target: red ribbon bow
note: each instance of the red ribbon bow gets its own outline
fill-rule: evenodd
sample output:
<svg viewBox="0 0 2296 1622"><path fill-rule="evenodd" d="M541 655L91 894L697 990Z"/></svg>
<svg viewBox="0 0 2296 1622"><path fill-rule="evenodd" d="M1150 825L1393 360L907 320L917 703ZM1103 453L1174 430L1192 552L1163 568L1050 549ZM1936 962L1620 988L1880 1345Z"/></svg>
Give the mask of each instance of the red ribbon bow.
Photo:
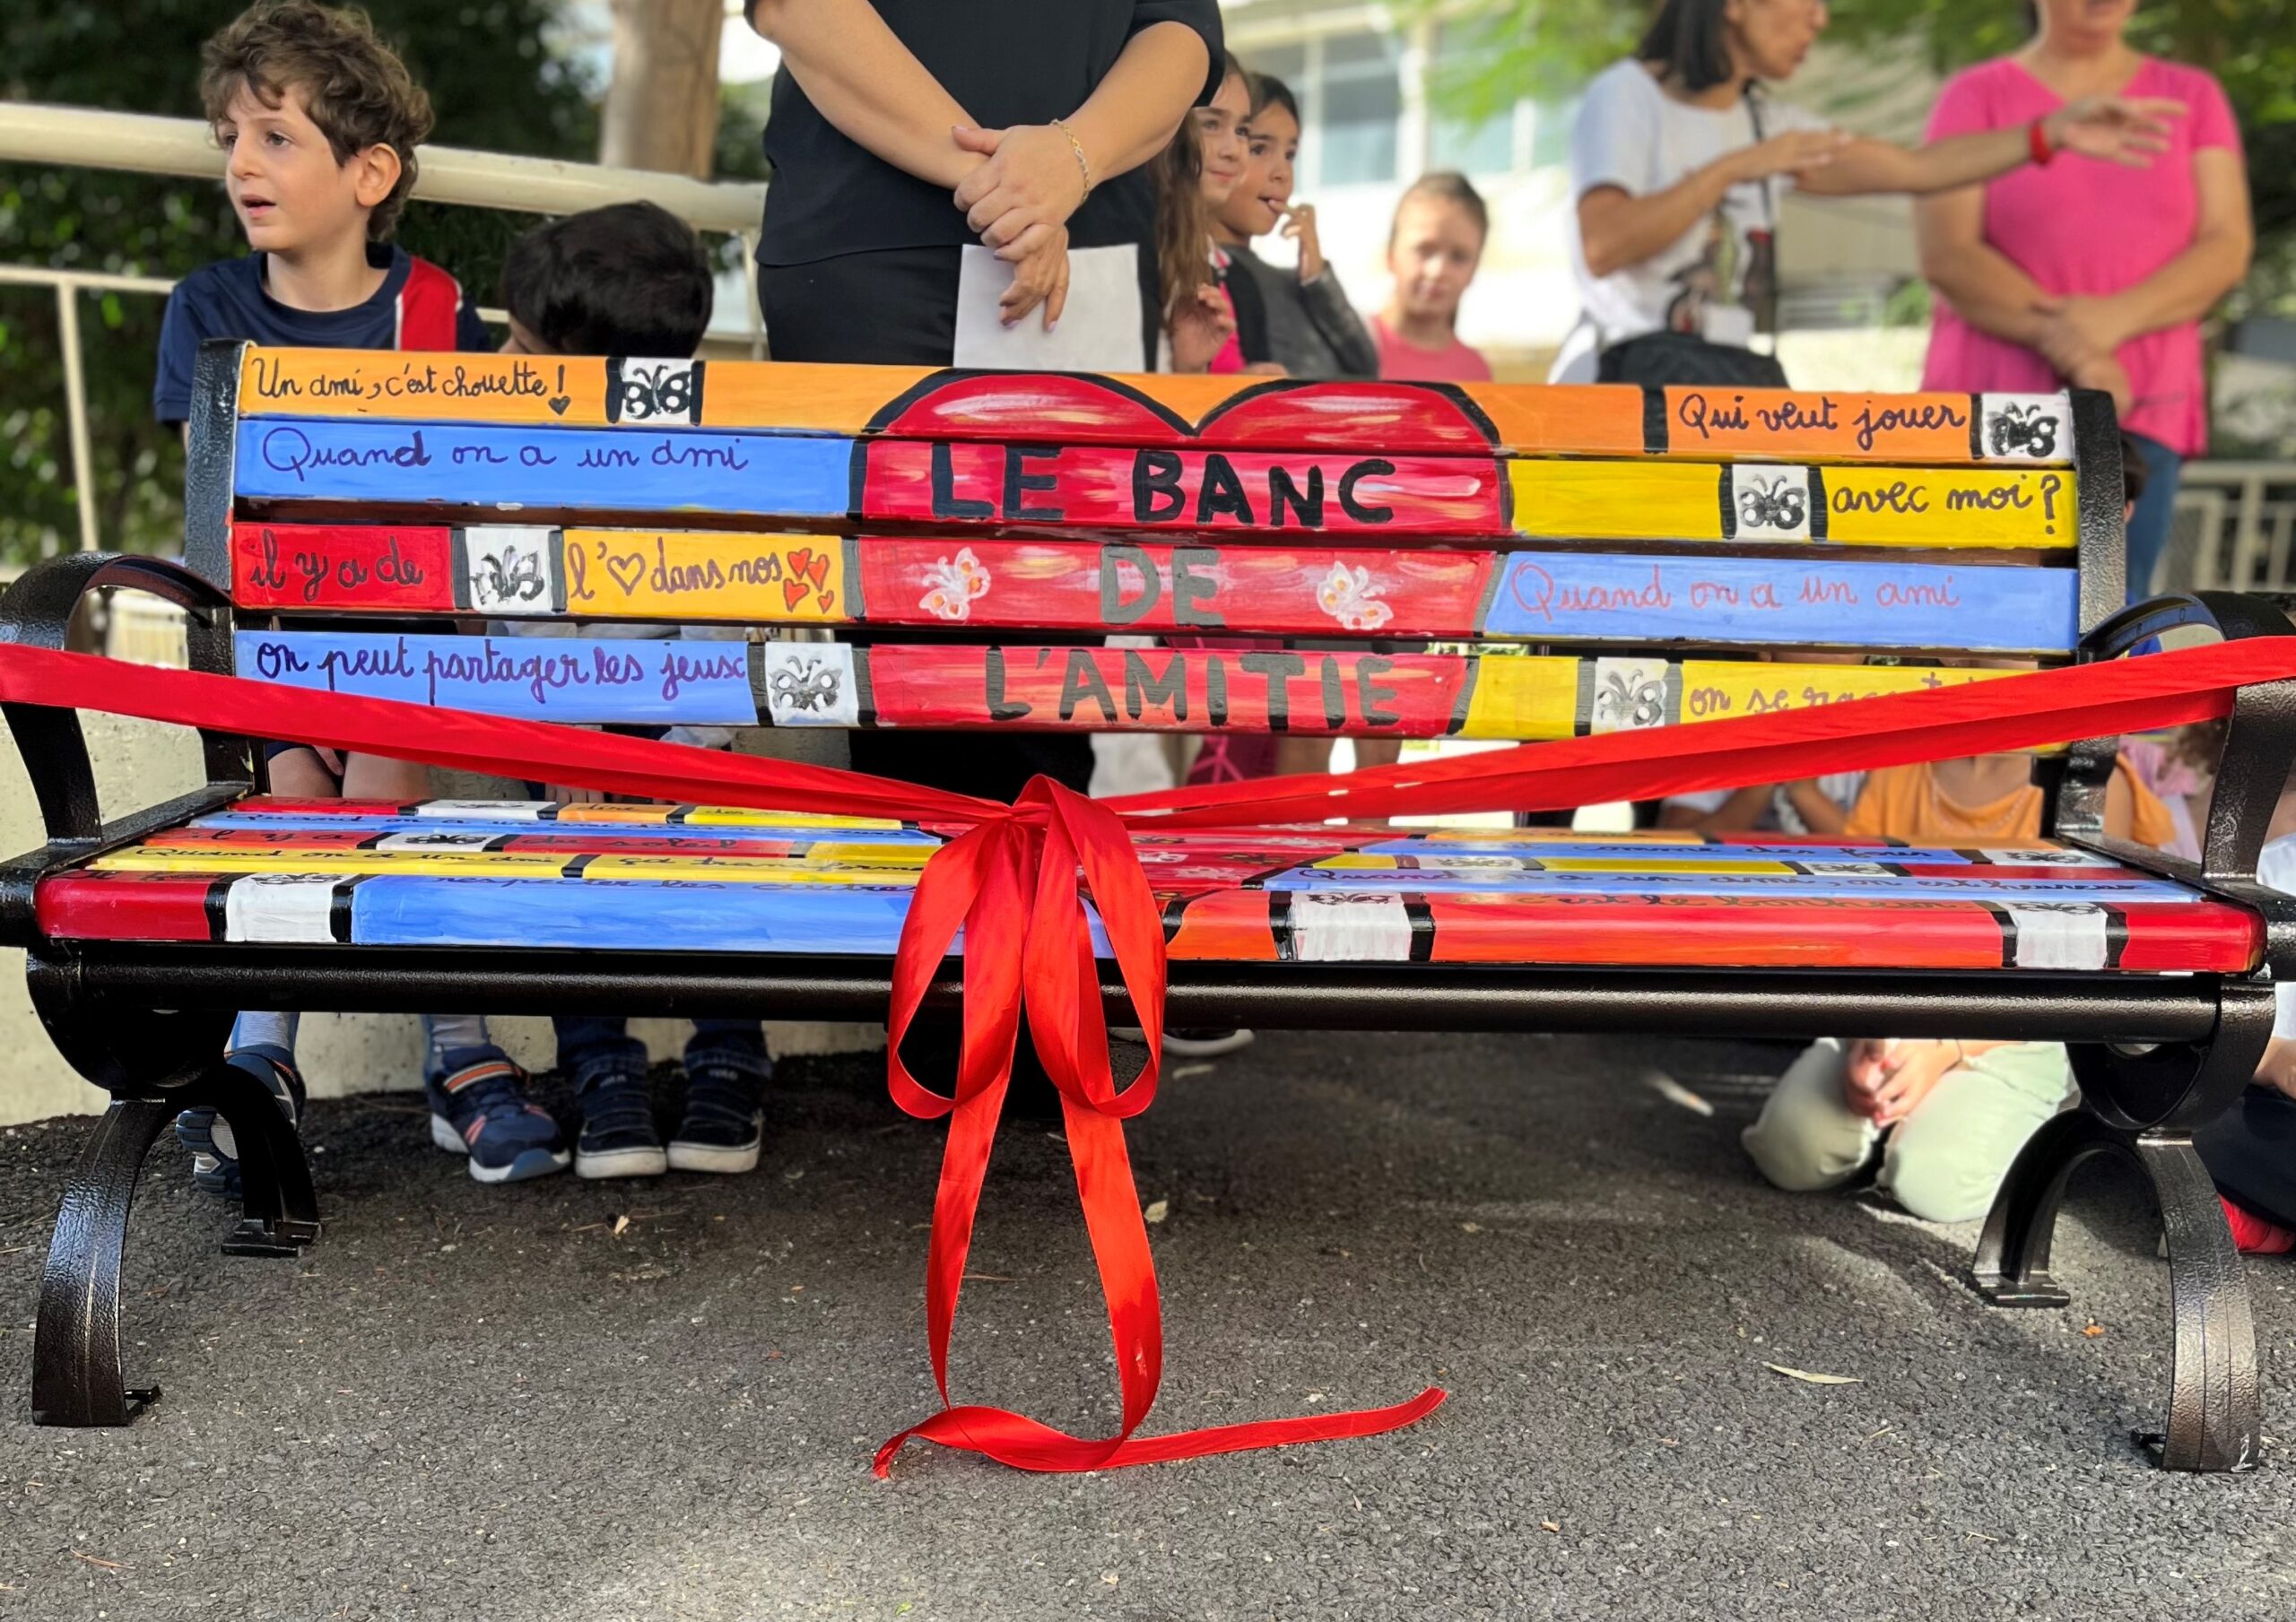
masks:
<svg viewBox="0 0 2296 1622"><path fill-rule="evenodd" d="M1445 1400L1439 1388L1392 1408L1240 1424L1149 1439L1134 1439L1154 1401L1161 1375L1162 1339L1157 1281L1122 1125L1154 1101L1164 1017L1165 949L1159 912L1120 818L1051 778L1034 777L1009 814L979 822L930 859L912 902L893 969L888 1076L894 1102L918 1118L951 1117L927 1259L926 1305L930 1357L944 1409L883 1444L874 1462L881 1477L907 1441L920 1437L1033 1470L1087 1470L1292 1443L1371 1435L1415 1421ZM1109 1316L1122 1400L1118 1434L1100 1440L1075 1437L1005 1409L951 1403L946 1357L973 1226L1024 1010L1036 1048L1061 1098L1067 1146ZM900 1059L901 1042L961 924L965 936L962 1045L952 1097L920 1087ZM1079 884L1080 869L1146 1037L1149 1059L1138 1077L1120 1090L1114 1080L1097 965Z"/></svg>

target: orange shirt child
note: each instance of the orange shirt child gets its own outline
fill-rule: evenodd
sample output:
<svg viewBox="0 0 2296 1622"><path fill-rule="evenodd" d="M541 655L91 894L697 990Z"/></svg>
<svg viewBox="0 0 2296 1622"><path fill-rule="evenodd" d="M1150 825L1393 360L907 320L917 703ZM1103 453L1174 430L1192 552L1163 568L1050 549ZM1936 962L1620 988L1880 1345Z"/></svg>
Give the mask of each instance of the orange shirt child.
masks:
<svg viewBox="0 0 2296 1622"><path fill-rule="evenodd" d="M1871 772L1848 818L1847 837L1883 837L1944 844L1964 839L2031 839L2042 837L2043 790L2030 781L2030 772L1985 771L1995 764L2025 766L2024 757L1987 757L1978 760L1921 763ZM2118 760L2107 790L2105 819L2107 834L2160 848L2175 837L2175 824L2165 804L2136 778L2126 760ZM1999 791L1981 799L1964 798L1972 787L1986 794L1987 777Z"/></svg>

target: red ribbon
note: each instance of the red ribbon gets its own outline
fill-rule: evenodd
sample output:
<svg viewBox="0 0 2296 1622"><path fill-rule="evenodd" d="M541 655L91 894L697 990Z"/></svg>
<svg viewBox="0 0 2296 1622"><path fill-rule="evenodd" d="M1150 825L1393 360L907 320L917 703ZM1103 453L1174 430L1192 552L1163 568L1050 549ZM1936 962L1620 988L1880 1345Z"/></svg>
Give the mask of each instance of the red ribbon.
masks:
<svg viewBox="0 0 2296 1622"><path fill-rule="evenodd" d="M1095 802L1038 777L1013 807L847 771L403 704L0 644L0 700L116 714L369 752L469 771L571 784L657 799L970 824L932 855L919 876L893 966L887 1078L893 1100L912 1115L950 1120L927 1261L930 1361L944 1408L879 1449L877 1472L914 1436L1039 1471L1091 1470L1383 1432L1418 1420L1445 1400L1438 1388L1391 1408L1239 1424L1143 1440L1135 1435L1152 1407L1161 1372L1161 1329L1156 1279L1121 1125L1152 1103L1164 1009L1165 962L1161 918L1126 831L1561 807L1879 768L2151 730L2225 716L2239 685L2296 678L2296 637L2224 644L1773 715L1578 739L1328 777L1297 776ZM1106 1299L1119 1375L1120 1427L1113 1437L1079 1439L1013 1411L950 1401L946 1357L972 1228L1023 1013L1061 1102L1078 1190ZM900 1047L961 927L966 938L961 1053L952 1093L931 1092L901 1064ZM1125 1089L1114 1081L1083 896L1094 903L1149 1044L1148 1066Z"/></svg>

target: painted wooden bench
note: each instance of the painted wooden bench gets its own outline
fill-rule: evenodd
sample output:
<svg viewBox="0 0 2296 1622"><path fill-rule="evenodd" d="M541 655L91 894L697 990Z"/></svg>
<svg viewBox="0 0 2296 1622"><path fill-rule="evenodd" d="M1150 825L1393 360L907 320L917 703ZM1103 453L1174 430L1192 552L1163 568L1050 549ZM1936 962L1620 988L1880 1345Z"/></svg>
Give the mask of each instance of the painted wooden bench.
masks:
<svg viewBox="0 0 2296 1622"><path fill-rule="evenodd" d="M192 429L186 567L91 554L43 564L8 593L0 637L53 647L87 591L140 588L186 608L193 665L284 684L567 723L1191 731L1528 741L1684 724L1990 678L1936 654L2110 658L2178 624L2237 638L2289 633L2278 612L2235 596L2175 597L2124 613L2119 441L2104 396L1905 396L1011 376L887 369L269 351L219 344L201 356ZM2099 1151L2134 1162L2167 1212L2178 1348L2162 1458L2185 1469L2243 1466L2258 1443L2253 1340L2230 1240L2188 1138L2244 1085L2273 1024L2271 971L2296 971L2295 915L2253 883L2257 850L2292 747L2281 687L2243 689L2200 867L2101 837L2111 739L2049 759L2055 837L2008 848L1803 838L1318 826L1138 837L1165 918L1175 1024L1995 1037L2069 1041L2085 1097L2020 1159L1984 1232L1976 1282L1998 1305L2057 1305L2048 1238L2068 1167ZM104 824L74 716L10 706L52 842L4 870L0 915L62 1052L117 1099L67 1187L40 1302L34 1411L47 1424L124 1423L141 1401L120 1380L116 1278L135 1168L164 1121L191 1100L222 1107L244 1147L246 1210L227 1250L291 1255L319 1232L309 1168L264 1092L214 1060L232 1007L882 1017L909 885L944 829L696 806L295 802L269 799L246 740L210 735L206 791ZM751 627L749 641L611 638L614 620ZM1104 646L1113 633L1282 638L1259 647ZM473 634L483 623L572 620L557 637ZM1901 655L1894 664L1796 662L1813 650Z"/></svg>

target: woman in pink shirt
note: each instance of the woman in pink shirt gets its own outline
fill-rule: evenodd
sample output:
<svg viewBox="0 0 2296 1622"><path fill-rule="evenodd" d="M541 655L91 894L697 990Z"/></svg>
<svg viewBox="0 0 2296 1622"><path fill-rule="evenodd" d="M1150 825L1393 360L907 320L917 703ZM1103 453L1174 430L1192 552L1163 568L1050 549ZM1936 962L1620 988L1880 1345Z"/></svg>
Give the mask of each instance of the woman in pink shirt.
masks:
<svg viewBox="0 0 2296 1622"><path fill-rule="evenodd" d="M1492 374L1481 353L1457 338L1456 326L1459 305L1477 270L1488 230L1488 213L1483 199L1461 174L1439 172L1424 176L1402 195L1392 226L1388 255L1393 287L1386 306L1369 324L1378 354L1382 379L1431 382L1490 381Z"/></svg>
<svg viewBox="0 0 2296 1622"><path fill-rule="evenodd" d="M1928 138L2023 126L2034 131L2036 162L1977 186L1921 199L1916 212L1923 271L1939 296L1923 387L1957 391L2047 392L2068 384L2110 390L2150 475L2127 531L2129 600L2146 597L2167 534L2180 461L2206 448L2207 409L2198 320L2247 273L2253 239L2240 139L2223 91L2206 71L2144 56L2123 38L2135 0L2039 0L2035 39L2020 52L1967 70L1945 84L1931 117ZM2170 100L2186 109L2170 123L2168 149L2140 170L2047 149L2039 121L2070 100L2102 94Z"/></svg>

